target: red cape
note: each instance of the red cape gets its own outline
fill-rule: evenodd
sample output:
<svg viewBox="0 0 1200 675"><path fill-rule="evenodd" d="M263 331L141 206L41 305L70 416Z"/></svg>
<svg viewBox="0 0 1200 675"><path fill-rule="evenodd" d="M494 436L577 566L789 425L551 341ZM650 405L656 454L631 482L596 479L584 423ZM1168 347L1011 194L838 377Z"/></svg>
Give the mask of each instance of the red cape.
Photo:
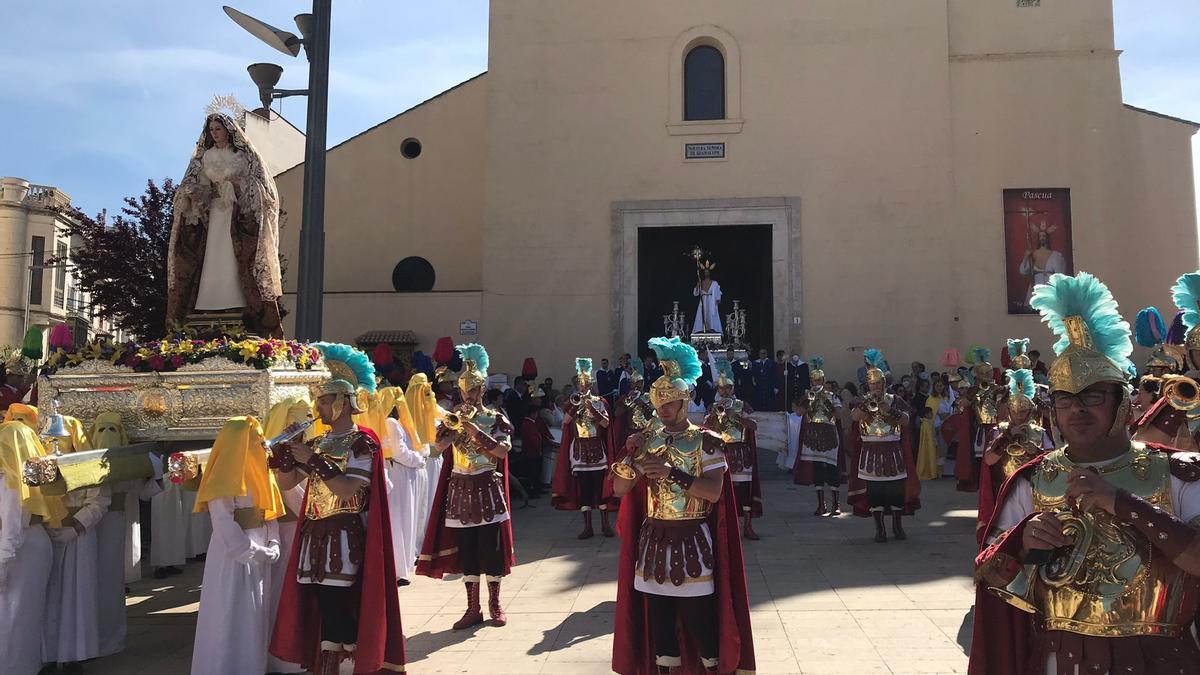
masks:
<svg viewBox="0 0 1200 675"><path fill-rule="evenodd" d="M456 528L445 527L446 495L449 478L453 468L452 451L443 462L421 552L416 567L417 574L437 579L442 578L444 574L458 574L462 572L458 557L458 544ZM512 526L512 504L509 494L509 476L508 461L507 457L497 459L497 470L501 473L506 506L509 510L510 518L500 524L501 544L504 555L502 576L508 576L515 562Z"/></svg>
<svg viewBox="0 0 1200 675"><path fill-rule="evenodd" d="M854 515L861 517L871 517L868 501L865 481L858 477L859 458L863 443L859 425L853 423L851 433L851 453L852 465L849 469L847 485L847 503L852 506ZM920 500L921 484L916 470L912 451L911 434L911 425L903 424L901 430L901 444L907 478L905 480L905 515L911 515L920 508Z"/></svg>
<svg viewBox="0 0 1200 675"><path fill-rule="evenodd" d="M977 488L973 473L973 441L974 419L972 410L968 409L953 414L944 421L941 430L944 441L955 448L955 476L958 481L958 491L973 491L972 487Z"/></svg>
<svg viewBox="0 0 1200 675"><path fill-rule="evenodd" d="M793 469L793 482L798 485L809 486L813 485L813 462L801 459L805 426L808 422L804 420L799 431L800 443ZM839 472L844 472L845 466L845 438L840 418L835 417L834 422L838 439L838 465Z"/></svg>
<svg viewBox="0 0 1200 675"><path fill-rule="evenodd" d="M720 639L718 672L725 675L741 671L754 671L755 665L747 589L737 509L730 479L725 472L722 495L714 505L707 522L712 536L715 561L714 581L717 610L717 628ZM618 573L618 592L615 618L612 669L621 675L652 675L657 673L645 595L634 589L634 576L640 532L645 516L647 499L645 481L639 481L631 492L623 498L617 528L621 543ZM683 631L679 631L683 655L683 673L702 673L698 652Z"/></svg>
<svg viewBox="0 0 1200 675"><path fill-rule="evenodd" d="M363 561L358 579L352 587L359 628L354 661L354 673L392 672L405 664L405 647L398 599L384 467L377 436L369 429L359 426L358 430L373 439L377 447L372 460L371 488L368 493L368 513ZM289 555L269 653L285 661L310 669L317 663L321 642L321 616L312 586L296 581L301 537L296 536ZM298 533L306 520L302 508L297 526Z"/></svg>
<svg viewBox="0 0 1200 675"><path fill-rule="evenodd" d="M577 484L571 468L570 456L572 443L575 439L574 425L565 421L551 487L551 503L555 509L571 511L579 510ZM605 441L606 461L610 467L614 461L614 420L606 400L601 399L606 410L609 414L610 423L600 437ZM606 473L601 501L610 511L619 508L619 501L613 496L611 478Z"/></svg>
<svg viewBox="0 0 1200 675"><path fill-rule="evenodd" d="M748 429L744 431L744 437L745 441L749 447L752 460L751 501L751 518L758 518L762 516L764 506L762 497L759 464L756 439L756 431Z"/></svg>

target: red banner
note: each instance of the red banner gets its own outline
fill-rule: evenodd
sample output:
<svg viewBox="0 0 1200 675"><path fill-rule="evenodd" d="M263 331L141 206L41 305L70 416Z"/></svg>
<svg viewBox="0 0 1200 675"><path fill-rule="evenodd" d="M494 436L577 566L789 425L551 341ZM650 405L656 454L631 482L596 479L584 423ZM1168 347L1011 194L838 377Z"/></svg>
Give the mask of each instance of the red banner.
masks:
<svg viewBox="0 0 1200 675"><path fill-rule="evenodd" d="M1070 206L1070 190L1066 188L1031 188L1027 189L1007 189L1003 191L1006 256L1008 314L1025 314L1034 313L1028 301L1035 284L1045 283L1053 273L1074 274Z"/></svg>

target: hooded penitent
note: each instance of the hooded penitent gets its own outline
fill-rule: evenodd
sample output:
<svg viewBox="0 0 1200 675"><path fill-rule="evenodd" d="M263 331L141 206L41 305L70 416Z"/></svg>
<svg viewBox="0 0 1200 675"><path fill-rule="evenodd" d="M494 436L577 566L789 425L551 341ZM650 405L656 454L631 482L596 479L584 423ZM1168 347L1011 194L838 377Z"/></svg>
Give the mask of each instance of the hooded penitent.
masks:
<svg viewBox="0 0 1200 675"><path fill-rule="evenodd" d="M22 422L0 422L0 468L3 472L5 486L19 495L24 510L32 515L42 517L52 527L59 527L68 513L62 497L43 494L41 488L27 486L22 479L24 465L27 460L45 456L49 454L34 431Z"/></svg>
<svg viewBox="0 0 1200 675"><path fill-rule="evenodd" d="M222 428L214 442L208 461L203 471L194 509L196 513L208 512L208 502L216 499L248 496L253 500L255 508L263 513L263 520L274 520L285 514L285 508L274 474L268 467L262 427L253 416L230 418Z"/></svg>

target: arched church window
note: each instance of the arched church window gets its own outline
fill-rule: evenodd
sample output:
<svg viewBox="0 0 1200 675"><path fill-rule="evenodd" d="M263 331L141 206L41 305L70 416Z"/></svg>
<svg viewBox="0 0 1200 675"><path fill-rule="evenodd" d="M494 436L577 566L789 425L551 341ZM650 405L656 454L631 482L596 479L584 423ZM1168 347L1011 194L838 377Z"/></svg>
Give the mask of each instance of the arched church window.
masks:
<svg viewBox="0 0 1200 675"><path fill-rule="evenodd" d="M684 121L705 120L719 120L725 118L725 59L720 50L713 46L701 45L690 50L684 58Z"/></svg>

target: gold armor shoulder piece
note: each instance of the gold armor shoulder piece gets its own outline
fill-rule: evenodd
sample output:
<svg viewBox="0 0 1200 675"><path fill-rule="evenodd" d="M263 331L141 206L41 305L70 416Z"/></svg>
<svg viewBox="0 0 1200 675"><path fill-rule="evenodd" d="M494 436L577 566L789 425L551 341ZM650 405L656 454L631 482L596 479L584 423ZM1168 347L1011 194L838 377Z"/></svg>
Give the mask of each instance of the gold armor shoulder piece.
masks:
<svg viewBox="0 0 1200 675"><path fill-rule="evenodd" d="M356 431L356 436L351 445L351 450L356 457L368 456L379 451L379 445L370 434L360 431Z"/></svg>
<svg viewBox="0 0 1200 675"><path fill-rule="evenodd" d="M705 453L711 455L723 451L723 446L724 442L721 435L711 430L701 429L702 437L702 447Z"/></svg>

